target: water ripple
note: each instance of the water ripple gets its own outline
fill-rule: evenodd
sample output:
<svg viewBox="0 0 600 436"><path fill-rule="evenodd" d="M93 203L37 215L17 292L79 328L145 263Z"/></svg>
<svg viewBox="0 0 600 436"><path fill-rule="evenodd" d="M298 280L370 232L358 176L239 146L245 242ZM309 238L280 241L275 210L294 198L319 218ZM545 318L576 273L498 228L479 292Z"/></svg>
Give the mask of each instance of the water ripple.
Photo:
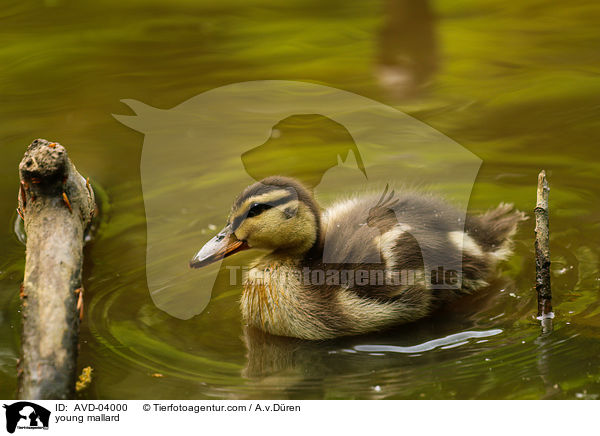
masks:
<svg viewBox="0 0 600 436"><path fill-rule="evenodd" d="M493 329L484 331L471 331L461 332L413 346L377 345L358 345L352 348L357 351L373 353L374 352L400 353L405 354L410 354L433 350L437 348L447 349L457 347L469 343L469 339L493 336L503 333L501 329Z"/></svg>

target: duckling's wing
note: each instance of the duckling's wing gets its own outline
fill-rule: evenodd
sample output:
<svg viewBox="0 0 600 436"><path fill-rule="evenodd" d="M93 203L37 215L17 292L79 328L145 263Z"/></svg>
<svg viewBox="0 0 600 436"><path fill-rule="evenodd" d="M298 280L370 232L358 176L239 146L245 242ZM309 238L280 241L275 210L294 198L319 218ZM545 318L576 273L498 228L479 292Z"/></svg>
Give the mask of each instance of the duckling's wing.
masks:
<svg viewBox="0 0 600 436"><path fill-rule="evenodd" d="M323 218L324 240L325 240L323 261L327 263L348 264L380 264L390 267L422 267L424 257L441 261L440 256L456 257L453 243L449 236L453 232L463 230L462 219L454 209L435 199L413 195L396 195L395 199L382 205L379 196L368 196L350 199L335 204L325 211Z"/></svg>
<svg viewBox="0 0 600 436"><path fill-rule="evenodd" d="M399 271L427 278L441 267L445 272L454 271L461 277L462 288L445 294L451 296L457 293L469 292L482 286L496 261L506 258L510 252L511 239L519 222L525 219L524 214L514 210L512 206L503 204L482 216L468 217L465 223L464 216L453 207L434 197L411 194L400 194L395 197L391 208L381 206L380 196L368 196L341 201L325 211L323 219L325 244L323 262L331 264L342 264L357 269L379 269ZM384 296L395 297L402 292L402 287L374 285L354 289L362 295ZM435 288L437 283L428 283L427 288Z"/></svg>
<svg viewBox="0 0 600 436"><path fill-rule="evenodd" d="M323 262L327 264L363 264L367 263L378 264L383 262L378 245L378 240L381 234L379 228L368 224L369 212L377 202L377 198L370 197L366 198L353 198L341 201L333 205L324 212L322 219L324 246L323 251Z"/></svg>

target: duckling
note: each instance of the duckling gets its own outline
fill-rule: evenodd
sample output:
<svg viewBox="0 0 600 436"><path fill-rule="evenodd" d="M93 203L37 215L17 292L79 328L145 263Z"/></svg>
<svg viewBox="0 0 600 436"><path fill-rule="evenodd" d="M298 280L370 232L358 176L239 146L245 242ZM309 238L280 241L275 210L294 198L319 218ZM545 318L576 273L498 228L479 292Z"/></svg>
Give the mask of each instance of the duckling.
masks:
<svg viewBox="0 0 600 436"><path fill-rule="evenodd" d="M480 216L468 216L463 224L459 211L438 198L411 192L399 193L384 191L383 195L373 194L341 200L322 212L310 191L295 179L272 175L246 188L234 202L226 226L190 260L190 267L199 268L247 249L256 249L264 251L252 264L245 277L241 301L241 312L246 323L274 335L316 340L373 332L426 317L445 302L483 287L497 262L511 254L511 238L525 215L506 203ZM431 265L442 265L459 273L459 287L440 287L427 272ZM405 272L413 272L412 279L400 276Z"/></svg>

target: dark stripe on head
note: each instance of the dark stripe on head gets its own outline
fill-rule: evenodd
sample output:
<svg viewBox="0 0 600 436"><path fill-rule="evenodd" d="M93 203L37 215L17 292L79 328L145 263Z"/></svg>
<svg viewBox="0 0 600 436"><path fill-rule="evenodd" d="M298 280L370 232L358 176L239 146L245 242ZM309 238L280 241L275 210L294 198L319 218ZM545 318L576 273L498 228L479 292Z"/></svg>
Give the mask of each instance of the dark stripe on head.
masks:
<svg viewBox="0 0 600 436"><path fill-rule="evenodd" d="M238 197L234 203L230 217L234 218L232 225L235 230L246 217L248 212L238 214L239 210L250 198L260 196L274 191L283 190L289 191L289 196L287 195L270 203L265 201L264 203L276 205L283 204L297 198L297 200L307 206L315 217L317 230L317 235L316 244L320 243L321 233L321 212L310 191L297 181L291 178L280 176L270 176L246 188Z"/></svg>
<svg viewBox="0 0 600 436"><path fill-rule="evenodd" d="M260 212L253 216L257 216L268 209L275 207L280 206L294 200L298 198L295 193L291 192L289 194L282 197L274 201L262 201L251 204L244 213L236 215L231 224L234 232L239 226L248 216L254 207L264 205L269 207L265 208Z"/></svg>

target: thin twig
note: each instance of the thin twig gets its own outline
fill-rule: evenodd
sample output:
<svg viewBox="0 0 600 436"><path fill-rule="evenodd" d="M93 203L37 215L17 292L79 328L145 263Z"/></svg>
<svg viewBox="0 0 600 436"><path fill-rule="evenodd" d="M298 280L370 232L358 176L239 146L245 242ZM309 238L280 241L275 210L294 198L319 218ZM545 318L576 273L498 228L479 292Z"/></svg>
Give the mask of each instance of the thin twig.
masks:
<svg viewBox="0 0 600 436"><path fill-rule="evenodd" d="M538 176L537 197L537 203L534 211L536 220L535 233L536 277L536 287L538 303L538 317L542 319L553 317L551 300L552 300L550 276L550 268L551 262L550 258L549 237L549 187L545 171L542 170Z"/></svg>

